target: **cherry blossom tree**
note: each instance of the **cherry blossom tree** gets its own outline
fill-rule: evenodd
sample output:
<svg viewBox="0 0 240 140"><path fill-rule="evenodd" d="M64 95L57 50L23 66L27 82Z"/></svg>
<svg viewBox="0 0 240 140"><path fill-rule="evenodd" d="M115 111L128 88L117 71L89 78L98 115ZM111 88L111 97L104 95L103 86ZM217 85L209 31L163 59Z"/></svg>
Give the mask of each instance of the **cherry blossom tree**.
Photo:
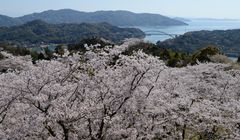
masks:
<svg viewBox="0 0 240 140"><path fill-rule="evenodd" d="M108 46L100 49L93 46L88 47L88 51L84 54L75 54L57 58L59 59L48 61L39 61L35 64L31 64L31 60L20 57L12 57L11 62L15 61L26 65L22 68L14 67L6 67L12 70L0 74L0 137L7 139L66 139L89 139L93 140L118 139L220 139L240 139L240 71L229 69L229 65L209 63L181 68L169 68L159 58L147 55L140 51L136 52L131 56L122 55L122 53L128 46L140 41L138 40L128 40L123 45L114 47ZM10 59L5 59L0 62L4 64Z"/></svg>

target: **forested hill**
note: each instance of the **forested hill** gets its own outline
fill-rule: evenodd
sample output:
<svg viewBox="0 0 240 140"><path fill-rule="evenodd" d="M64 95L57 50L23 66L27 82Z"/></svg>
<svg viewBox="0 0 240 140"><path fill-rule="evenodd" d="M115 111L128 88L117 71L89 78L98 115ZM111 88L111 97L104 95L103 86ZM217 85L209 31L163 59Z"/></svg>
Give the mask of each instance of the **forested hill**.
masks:
<svg viewBox="0 0 240 140"><path fill-rule="evenodd" d="M236 29L232 30L225 30L205 31L197 31L185 33L184 35L179 36L174 39L170 39L160 43L160 41L158 44L165 47L166 48L170 48L174 50L182 51L191 53L196 51L203 47L205 47L208 45L214 45L218 47L222 52L230 56L232 55L236 56L240 56L240 29Z"/></svg>
<svg viewBox="0 0 240 140"><path fill-rule="evenodd" d="M18 25L23 23L18 19L17 19L3 15L0 15L0 26L13 26Z"/></svg>
<svg viewBox="0 0 240 140"><path fill-rule="evenodd" d="M10 24L7 19L6 22L7 23L1 22L0 23L0 26L8 26L17 25L35 20L42 20L48 23L52 23L56 24L63 23L92 23L107 22L113 25L120 26L168 26L183 25L187 25L184 22L164 16L163 16L159 14L151 14L145 13L139 14L127 11L108 11L86 12L82 12L74 10L68 9L63 9L61 10L50 10L39 13L35 13L15 18L8 18L12 20L11 21ZM1 16L0 18L0 22L1 21Z"/></svg>
<svg viewBox="0 0 240 140"><path fill-rule="evenodd" d="M114 26L111 25L107 23L102 23L90 24L86 23L78 24L49 24L45 22L38 20L34 20L36 21L29 22L23 25L19 26L9 27L10 28L5 27L1 27L0 30L0 41L3 42L15 42L38 43L42 42L49 43L75 43L85 38L98 37L106 39L111 41L117 43L125 39L126 38L142 38L146 35L141 30L133 28L121 28Z"/></svg>

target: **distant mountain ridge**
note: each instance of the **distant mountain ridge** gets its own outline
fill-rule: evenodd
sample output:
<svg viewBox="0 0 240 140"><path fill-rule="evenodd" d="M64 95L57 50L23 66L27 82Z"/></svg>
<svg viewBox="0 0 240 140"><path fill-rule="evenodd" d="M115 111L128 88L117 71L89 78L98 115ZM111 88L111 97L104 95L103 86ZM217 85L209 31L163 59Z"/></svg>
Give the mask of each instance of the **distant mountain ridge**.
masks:
<svg viewBox="0 0 240 140"><path fill-rule="evenodd" d="M17 25L22 24L21 20L20 22L19 19L17 19L3 15L0 15L0 26L5 26L10 27L8 26L13 26Z"/></svg>
<svg viewBox="0 0 240 140"><path fill-rule="evenodd" d="M153 14L143 13L139 14L127 11L106 11L86 12L82 12L70 9L62 9L60 10L50 10L39 13L35 13L15 18L8 17L8 19L5 18L0 16L0 26L9 26L18 25L35 20L40 20L44 21L48 23L56 24L65 23L93 23L106 22L116 26L168 26L187 25L184 22L164 16L163 16L159 14Z"/></svg>
<svg viewBox="0 0 240 140"><path fill-rule="evenodd" d="M73 43L77 43L83 39L88 38L94 37L103 38L111 41L117 43L122 41L126 38L144 38L146 34L139 29L131 28L120 28L116 26L111 25L107 23L96 23L88 24L90 23L72 24L50 24L40 20L35 20L20 26L6 27L0 27L0 42L7 42L26 43L30 43L32 44L44 42L45 43L53 43L60 44L62 43L66 44Z"/></svg>

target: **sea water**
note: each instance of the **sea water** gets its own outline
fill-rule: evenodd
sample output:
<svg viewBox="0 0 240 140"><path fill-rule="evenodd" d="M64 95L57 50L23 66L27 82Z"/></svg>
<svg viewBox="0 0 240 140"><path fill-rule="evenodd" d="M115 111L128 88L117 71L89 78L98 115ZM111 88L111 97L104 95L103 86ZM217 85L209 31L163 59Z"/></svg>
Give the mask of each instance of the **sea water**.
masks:
<svg viewBox="0 0 240 140"><path fill-rule="evenodd" d="M236 29L240 29L240 20L222 20L204 19L194 19L185 23L189 24L185 26L139 26L135 27L138 28L145 32L146 34L150 32L154 33L162 32L170 35L159 34L161 35L147 35L145 39L147 41L151 41L149 42L155 43L158 41L163 41L167 39L169 39L176 35L181 35L187 32L193 31L210 30L208 31L217 30L223 30ZM238 59L234 57L229 58L235 61Z"/></svg>
<svg viewBox="0 0 240 140"><path fill-rule="evenodd" d="M240 29L240 20L213 20L207 19L209 20L203 19L194 19L185 23L189 24L185 26L137 26L137 28L138 28L145 32L152 31L158 31L163 32L169 34L177 35L181 35L187 32L192 31L211 30L209 31L216 30L221 30L236 29ZM155 43L160 40L161 42L172 37L168 35L149 35L151 36L146 36L145 40L148 41Z"/></svg>

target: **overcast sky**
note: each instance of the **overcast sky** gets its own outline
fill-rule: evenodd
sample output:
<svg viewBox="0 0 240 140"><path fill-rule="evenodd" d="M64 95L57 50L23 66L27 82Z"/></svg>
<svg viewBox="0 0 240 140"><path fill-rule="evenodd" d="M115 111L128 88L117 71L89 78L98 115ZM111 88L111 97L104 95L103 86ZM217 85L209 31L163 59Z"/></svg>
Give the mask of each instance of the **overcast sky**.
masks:
<svg viewBox="0 0 240 140"><path fill-rule="evenodd" d="M223 18L240 19L240 0L0 0L0 14L16 17L35 12L40 12L51 9L61 9L68 8L83 11L111 10L127 10L139 13L158 13L164 15L170 16L198 18Z"/></svg>

